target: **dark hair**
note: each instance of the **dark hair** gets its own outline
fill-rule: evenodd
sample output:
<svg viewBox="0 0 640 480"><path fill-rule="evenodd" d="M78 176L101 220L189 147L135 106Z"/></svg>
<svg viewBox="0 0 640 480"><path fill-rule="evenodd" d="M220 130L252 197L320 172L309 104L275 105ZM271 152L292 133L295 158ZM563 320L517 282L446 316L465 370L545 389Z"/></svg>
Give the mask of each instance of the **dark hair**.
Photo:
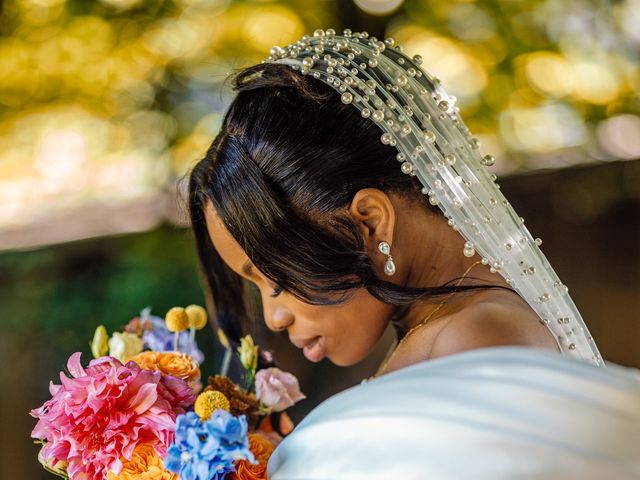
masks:
<svg viewBox="0 0 640 480"><path fill-rule="evenodd" d="M278 285L306 303L329 304L344 301L356 288L366 288L371 295L382 301L399 306L450 293L493 286L479 285L455 286L450 284L427 288L413 288L396 285L377 276L372 262L365 250L362 238L346 210L357 191L364 188L377 188L423 204L424 208L440 212L426 202L418 179L401 172L394 147L380 143L381 130L374 122L361 116L357 108L341 102L339 94L332 87L283 65L265 63L249 67L234 75L233 89L238 92L224 117L221 129L204 157L191 171L189 181L189 204L191 221L211 308L215 304L219 324L233 342L247 331L249 319L259 317L255 296L251 296L244 281L226 266L215 250L208 235L203 210L210 201L228 230L260 271Z"/></svg>

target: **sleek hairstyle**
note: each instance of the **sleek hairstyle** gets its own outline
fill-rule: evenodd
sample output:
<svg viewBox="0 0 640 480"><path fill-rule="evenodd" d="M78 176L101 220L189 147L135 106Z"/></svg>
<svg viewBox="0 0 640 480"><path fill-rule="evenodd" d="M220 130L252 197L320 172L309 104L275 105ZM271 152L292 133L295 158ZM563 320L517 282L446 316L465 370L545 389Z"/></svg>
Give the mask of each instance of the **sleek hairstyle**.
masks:
<svg viewBox="0 0 640 480"><path fill-rule="evenodd" d="M338 92L322 82L294 71L287 66L265 63L243 69L233 76L233 90L238 92L225 115L219 132L202 160L192 169L189 179L189 210L210 308L215 306L219 324L231 341L236 341L257 318L256 299L242 279L226 266L214 248L208 234L204 214L205 205L211 204L230 233L261 272L289 293L309 304L331 304L343 302L355 289L362 288L381 301L400 306L454 292L496 286L478 285L453 286L452 282L429 288L407 288L389 282L377 275L372 261L365 250L363 240L347 209L357 191L364 188L376 188L388 193L392 192L419 203L436 215L441 210L428 204L417 179L402 172L396 159L397 149L380 142L380 128L372 121L363 117L352 105L341 103Z"/></svg>

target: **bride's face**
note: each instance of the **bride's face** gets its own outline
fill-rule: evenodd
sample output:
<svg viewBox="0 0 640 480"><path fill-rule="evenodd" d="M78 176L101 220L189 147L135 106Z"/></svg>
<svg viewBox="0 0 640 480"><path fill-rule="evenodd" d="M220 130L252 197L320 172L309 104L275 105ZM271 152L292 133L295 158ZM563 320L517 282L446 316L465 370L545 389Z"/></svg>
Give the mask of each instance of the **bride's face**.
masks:
<svg viewBox="0 0 640 480"><path fill-rule="evenodd" d="M311 305L303 302L287 292L283 291L254 266L244 251L228 232L210 203L205 210L208 232L214 246L223 260L234 272L255 284L259 290L261 295L265 321L268 328L275 331L286 330L292 343L303 350L305 357L314 363L326 357L336 365L345 366L351 365L365 358L372 350L384 332L392 312L392 307L374 298L364 289L360 289L346 302L336 305Z"/></svg>

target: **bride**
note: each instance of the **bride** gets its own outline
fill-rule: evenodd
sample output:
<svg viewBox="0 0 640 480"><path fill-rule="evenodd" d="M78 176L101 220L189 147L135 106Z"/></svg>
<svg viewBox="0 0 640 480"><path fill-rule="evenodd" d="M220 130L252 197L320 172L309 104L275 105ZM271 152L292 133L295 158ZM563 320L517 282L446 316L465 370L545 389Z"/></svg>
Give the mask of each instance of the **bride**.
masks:
<svg viewBox="0 0 640 480"><path fill-rule="evenodd" d="M254 297L250 285L257 287L267 328L284 332L312 363L325 358L344 367L366 358L391 322L397 333L398 343L371 380L337 395L320 405L279 445L269 463L269 479L370 478L479 479L526 478L640 478L640 375L635 371L604 362L577 309L543 254L486 169L495 159L479 153L479 144L460 119L454 98L446 93L438 80L422 69L420 56L408 57L390 37L381 41L364 33L345 30L341 36L331 29L318 31L285 48L273 47L269 58L236 74L234 86L238 94L226 113L221 130L206 154L190 173L190 217L214 315L229 337L236 340L251 326Z"/></svg>

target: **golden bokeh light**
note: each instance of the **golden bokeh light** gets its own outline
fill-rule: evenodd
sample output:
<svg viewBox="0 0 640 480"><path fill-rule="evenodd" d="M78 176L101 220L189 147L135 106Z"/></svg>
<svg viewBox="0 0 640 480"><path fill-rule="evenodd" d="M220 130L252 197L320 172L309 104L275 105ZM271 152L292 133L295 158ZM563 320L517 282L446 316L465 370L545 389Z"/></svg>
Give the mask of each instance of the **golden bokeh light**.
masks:
<svg viewBox="0 0 640 480"><path fill-rule="evenodd" d="M124 202L163 193L203 155L219 129L222 116L232 97L227 80L230 73L264 59L273 45L288 45L317 28L338 27L367 32L379 38L392 36L408 55L421 54L425 70L441 79L446 91L457 98L462 116L483 144L483 151L497 157L493 171L503 173L564 163L562 151L573 159L590 156L596 143L605 157L629 159L640 155L635 141L640 115L640 61L632 53L640 44L640 36L634 22L640 15L640 3L636 0L621 1L595 25L585 21L589 13L566 2L443 0L345 0L340 9L333 3L292 0L173 0L153 6L140 0L15 0L3 3L1 13L5 28L0 36L0 199L3 203L0 226L33 221L41 212L68 211L92 199L119 199ZM344 12L360 12L358 23Z"/></svg>
<svg viewBox="0 0 640 480"><path fill-rule="evenodd" d="M431 73L440 78L448 91L455 92L460 104L474 103L477 97L487 85L488 76L482 64L472 57L465 47L453 39L440 36L428 30L409 26L400 26L391 34L403 47L405 52L410 55L419 54L423 57L424 62L423 66Z"/></svg>
<svg viewBox="0 0 640 480"><path fill-rule="evenodd" d="M573 91L576 96L582 100L595 104L599 104L604 105L614 100L618 94L620 84L614 73L601 63L583 61L574 63L572 67L575 77L575 85Z"/></svg>
<svg viewBox="0 0 640 480"><path fill-rule="evenodd" d="M541 93L554 97L561 97L570 94L573 90L576 83L575 74L570 64L562 55L552 52L539 51L526 56L526 76L531 86Z"/></svg>
<svg viewBox="0 0 640 480"><path fill-rule="evenodd" d="M400 7L404 0L354 0L354 3L361 9L365 12L372 15L387 15Z"/></svg>
<svg viewBox="0 0 640 480"><path fill-rule="evenodd" d="M566 105L555 103L549 103L538 107L530 108L515 108L502 112L500 116L500 132L503 140L509 148L515 151L533 153L537 154L582 145L588 140L587 131L577 112Z"/></svg>
<svg viewBox="0 0 640 480"><path fill-rule="evenodd" d="M244 20L242 27L242 39L249 45L261 52L267 52L273 45L285 45L298 39L305 33L305 27L302 21L298 15L290 9L283 5L273 4L268 4L251 10Z"/></svg>

